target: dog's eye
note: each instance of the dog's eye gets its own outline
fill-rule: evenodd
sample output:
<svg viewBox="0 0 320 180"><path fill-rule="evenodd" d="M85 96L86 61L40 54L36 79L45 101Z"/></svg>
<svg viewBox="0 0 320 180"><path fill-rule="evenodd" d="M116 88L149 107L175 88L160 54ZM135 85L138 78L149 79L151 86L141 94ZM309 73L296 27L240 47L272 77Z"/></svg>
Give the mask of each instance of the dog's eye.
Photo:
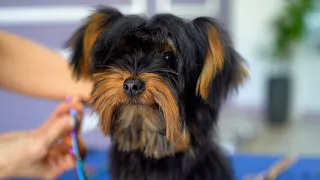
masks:
<svg viewBox="0 0 320 180"><path fill-rule="evenodd" d="M165 52L163 58L165 61L170 61L174 59L174 55L173 52Z"/></svg>

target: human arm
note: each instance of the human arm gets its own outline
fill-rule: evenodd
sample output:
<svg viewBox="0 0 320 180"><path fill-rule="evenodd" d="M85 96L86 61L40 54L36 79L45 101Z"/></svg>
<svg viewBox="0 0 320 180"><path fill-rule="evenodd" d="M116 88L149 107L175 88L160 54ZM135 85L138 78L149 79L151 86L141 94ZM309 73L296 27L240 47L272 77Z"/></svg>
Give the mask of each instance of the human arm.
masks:
<svg viewBox="0 0 320 180"><path fill-rule="evenodd" d="M87 100L90 96L92 88L92 82L84 79L77 81L72 76L72 69L68 66L68 61L64 59L56 53L42 45L27 39L4 31L0 31L0 87L7 90L29 96L59 100L63 100L67 95L80 97Z"/></svg>

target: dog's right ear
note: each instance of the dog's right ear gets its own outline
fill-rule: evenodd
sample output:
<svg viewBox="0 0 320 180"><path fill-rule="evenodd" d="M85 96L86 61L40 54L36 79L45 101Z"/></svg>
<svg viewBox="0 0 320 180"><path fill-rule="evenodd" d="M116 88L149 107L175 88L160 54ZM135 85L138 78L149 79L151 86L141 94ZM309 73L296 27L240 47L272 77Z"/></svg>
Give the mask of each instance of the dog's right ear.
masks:
<svg viewBox="0 0 320 180"><path fill-rule="evenodd" d="M66 43L66 47L72 49L71 61L71 65L74 73L78 79L82 77L87 78L91 78L90 72L91 66L91 52L94 45L97 39L101 33L105 30L113 23L119 19L124 16L117 10L112 8L104 7L100 6L92 15L87 18L85 23L78 29Z"/></svg>

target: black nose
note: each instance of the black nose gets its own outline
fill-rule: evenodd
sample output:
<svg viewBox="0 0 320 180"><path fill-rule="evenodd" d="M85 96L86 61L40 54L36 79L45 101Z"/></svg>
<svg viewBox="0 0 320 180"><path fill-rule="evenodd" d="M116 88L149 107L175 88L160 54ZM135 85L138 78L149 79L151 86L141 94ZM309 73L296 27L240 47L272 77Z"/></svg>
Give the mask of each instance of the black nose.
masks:
<svg viewBox="0 0 320 180"><path fill-rule="evenodd" d="M145 84L142 80L136 79L127 79L124 81L123 88L124 92L129 96L135 96L143 92L144 88L145 88Z"/></svg>

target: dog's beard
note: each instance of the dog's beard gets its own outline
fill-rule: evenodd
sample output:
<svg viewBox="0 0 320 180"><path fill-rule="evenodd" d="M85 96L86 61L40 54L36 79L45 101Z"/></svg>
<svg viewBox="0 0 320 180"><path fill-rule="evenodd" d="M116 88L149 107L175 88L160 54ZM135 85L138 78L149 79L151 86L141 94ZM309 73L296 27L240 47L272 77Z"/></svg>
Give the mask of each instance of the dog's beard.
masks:
<svg viewBox="0 0 320 180"><path fill-rule="evenodd" d="M189 144L189 138L188 133L182 123L179 114L179 109L176 96L164 82L160 75L149 73L142 73L137 76L145 82L145 89L143 93L136 97L128 98L122 90L124 80L133 76L129 72L113 68L101 73L95 73L93 76L95 83L95 87L91 101L94 111L98 112L100 119L100 126L102 130L106 135L110 134L117 145L119 150L126 151L134 151L138 150L143 152L148 157L158 158L174 154L187 149Z"/></svg>

